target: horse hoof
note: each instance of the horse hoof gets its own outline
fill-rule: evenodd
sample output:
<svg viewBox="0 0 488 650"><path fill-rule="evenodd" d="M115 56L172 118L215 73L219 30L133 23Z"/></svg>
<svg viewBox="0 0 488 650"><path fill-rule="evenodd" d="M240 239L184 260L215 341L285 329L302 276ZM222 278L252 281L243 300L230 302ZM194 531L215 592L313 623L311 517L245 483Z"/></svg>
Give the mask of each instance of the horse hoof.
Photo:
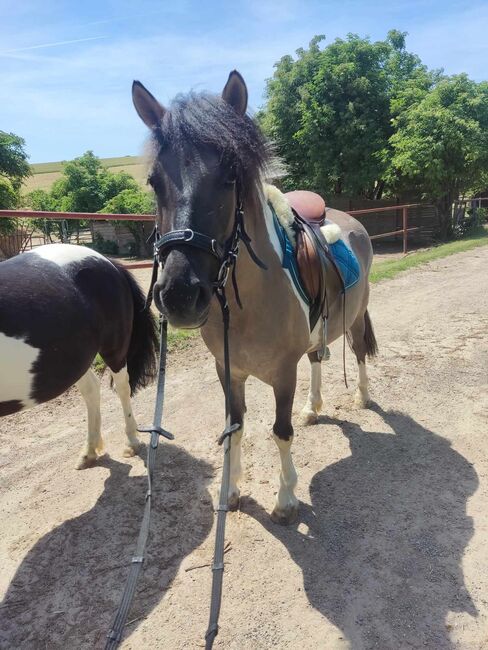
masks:
<svg viewBox="0 0 488 650"><path fill-rule="evenodd" d="M281 525L288 525L292 524L296 522L298 518L299 508L298 504L292 505L282 509L275 507L271 514L271 520L275 523Z"/></svg>
<svg viewBox="0 0 488 650"><path fill-rule="evenodd" d="M371 401L369 397L369 395L364 395L360 392L358 391L355 395L354 400L354 404L356 408L361 409L365 409L369 406Z"/></svg>
<svg viewBox="0 0 488 650"><path fill-rule="evenodd" d="M309 410L303 410L300 415L300 418L302 425L306 426L310 425L314 425L318 423L318 415L316 412Z"/></svg>
<svg viewBox="0 0 488 650"><path fill-rule="evenodd" d="M228 507L229 511L236 511L239 509L240 501L240 495L239 491L234 493L230 494L228 498Z"/></svg>
<svg viewBox="0 0 488 650"><path fill-rule="evenodd" d="M80 457L80 458L78 462L75 467L78 470L86 469L92 467L96 464L97 459L97 455L85 454Z"/></svg>
<svg viewBox="0 0 488 650"><path fill-rule="evenodd" d="M126 446L123 451L123 457L128 458L134 457L139 449L140 445L136 445L138 446Z"/></svg>

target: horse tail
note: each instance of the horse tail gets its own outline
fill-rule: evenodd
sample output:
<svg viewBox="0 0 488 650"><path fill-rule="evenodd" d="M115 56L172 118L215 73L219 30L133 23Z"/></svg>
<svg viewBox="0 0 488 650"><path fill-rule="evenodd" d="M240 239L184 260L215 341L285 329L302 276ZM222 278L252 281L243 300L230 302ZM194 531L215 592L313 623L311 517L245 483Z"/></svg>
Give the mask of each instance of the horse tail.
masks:
<svg viewBox="0 0 488 650"><path fill-rule="evenodd" d="M129 286L133 301L133 320L131 337L127 355L127 368L132 396L139 388L143 388L153 382L157 374L157 366L156 355L158 347L158 338L155 318L150 309L145 309L145 296L141 288L131 273L117 264L118 269L125 278Z"/></svg>
<svg viewBox="0 0 488 650"><path fill-rule="evenodd" d="M364 340L366 347L366 351L367 355L370 359L374 357L378 354L378 347L374 332L372 323L369 315L368 310L366 310L364 316L365 327Z"/></svg>

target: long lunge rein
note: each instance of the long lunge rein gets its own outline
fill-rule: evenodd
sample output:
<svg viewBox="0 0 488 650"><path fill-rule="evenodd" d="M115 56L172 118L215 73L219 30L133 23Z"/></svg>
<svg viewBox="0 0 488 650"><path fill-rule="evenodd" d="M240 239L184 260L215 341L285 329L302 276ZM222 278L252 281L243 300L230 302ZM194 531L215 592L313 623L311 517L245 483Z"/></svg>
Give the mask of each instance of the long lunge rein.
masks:
<svg viewBox="0 0 488 650"><path fill-rule="evenodd" d="M222 310L224 336L224 362L225 428L218 441L218 445L223 445L224 457L219 502L216 510L217 514L216 537L212 569L213 573L209 622L205 638L205 650L210 650L218 633L218 622L221 604L224 562L225 523L228 510L228 495L230 474L231 435L239 429L240 425L231 423L231 388L229 342L230 313L225 290L230 271L237 302L242 309L235 273L235 266L239 250L239 242L243 242L254 262L262 269L267 269L252 249L251 240L244 227L244 214L239 190L237 186L235 217L232 234L224 245L205 235L189 229L171 231L161 236L155 226L154 262L152 277L145 308L150 309L157 270L160 264L164 265L164 256L173 246L186 245L196 247L216 257L220 263L217 280L212 284ZM138 430L151 433L146 462L148 484L144 513L135 552L132 558L129 573L119 607L108 635L105 650L114 650L119 644L134 595L144 556L149 529L152 495L152 478L160 435L172 440L173 436L161 427L163 411L167 342L167 321L162 314L160 321L160 359L153 425Z"/></svg>

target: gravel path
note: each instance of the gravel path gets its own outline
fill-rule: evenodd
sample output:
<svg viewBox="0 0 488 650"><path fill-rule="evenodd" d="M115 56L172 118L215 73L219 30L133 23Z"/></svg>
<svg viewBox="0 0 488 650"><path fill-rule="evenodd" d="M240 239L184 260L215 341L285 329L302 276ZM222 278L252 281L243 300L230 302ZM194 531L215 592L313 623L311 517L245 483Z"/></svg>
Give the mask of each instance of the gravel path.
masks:
<svg viewBox="0 0 488 650"><path fill-rule="evenodd" d="M302 502L299 523L289 528L278 527L268 520L278 482L278 454L270 435L273 418L272 390L252 379L248 385L248 419L243 451L245 473L241 511L229 515L221 630L214 647L236 650L278 649L389 649L414 648L480 650L488 647L488 342L488 251L487 247L438 261L373 287L371 310L381 354L370 368L371 394L377 403L371 410L357 411L352 406L352 392L341 383L341 343L332 345L332 359L324 366L324 413L316 427L296 427L294 457L299 476L298 495ZM104 637L117 604L139 526L145 485L143 460L122 458L123 424L118 402L105 379L102 404L108 455L89 471L73 470L84 436L84 408L76 390L31 411L1 419L0 574L0 649L104 648ZM198 339L185 351L173 354L168 373L165 425L176 434L176 443L164 444L158 459L155 505L148 558L122 646L125 650L202 648L209 607L210 568L213 546L212 500L217 496L222 452L214 442L223 426L223 399L209 353ZM151 420L154 388L137 395L134 408L142 424ZM295 413L303 406L308 388L308 363L305 358L300 366ZM348 354L348 374L352 381L355 372L352 354Z"/></svg>

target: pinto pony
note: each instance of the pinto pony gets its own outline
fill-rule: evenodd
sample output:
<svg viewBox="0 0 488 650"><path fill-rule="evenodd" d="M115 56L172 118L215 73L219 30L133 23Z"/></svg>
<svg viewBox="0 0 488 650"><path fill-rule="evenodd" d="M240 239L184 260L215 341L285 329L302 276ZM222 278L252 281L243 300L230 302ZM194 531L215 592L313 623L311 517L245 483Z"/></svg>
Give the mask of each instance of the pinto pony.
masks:
<svg viewBox="0 0 488 650"><path fill-rule="evenodd" d="M342 287L335 270L327 268L325 282L329 308L325 338L322 318L311 328L309 307L298 291L283 260L283 251L276 232L274 213L281 213L283 228L291 227L285 210L279 210L281 192L264 184L273 160L270 149L254 121L247 114L247 88L240 74L234 71L230 75L221 97L198 93L178 97L167 110L139 81L133 83L133 101L138 114L151 131L153 154L149 180L155 192L158 206L157 225L164 244L160 249L160 268L154 290L155 303L174 326L200 329L206 345L214 356L220 381L224 381L223 329L221 311L214 290L221 265L232 243L237 221L241 218L244 229L234 276L236 292L228 282L227 295L230 312L231 412L232 422L241 425L232 437L229 507L237 508L239 496L241 441L244 425L246 380L250 374L273 387L276 404L276 417L273 430L281 459L280 485L272 518L279 523L292 523L297 517L298 501L294 493L297 477L290 452L293 436L291 417L297 377L297 363L308 352L311 363L311 389L304 413L305 422L316 422L321 404L321 367L317 351L324 339L328 344L343 334L343 323L358 362L359 376L356 402L363 407L369 400L365 358L376 353L376 343L367 309L369 292L368 275L372 260L372 249L369 237L362 225L348 214L335 210L327 210L327 218L339 227L341 240L354 252L359 264L359 276L355 285L348 290L344 315Z"/></svg>
<svg viewBox="0 0 488 650"><path fill-rule="evenodd" d="M88 415L88 438L77 466L81 469L93 464L102 448L100 405L100 381L90 366L98 352L109 369L124 412L127 440L124 456L133 456L138 449L137 426L132 409L130 396L139 388L145 386L154 378L157 340L154 318L145 308L145 300L141 289L128 271L89 248L64 244L50 244L0 263L0 416L8 415L47 401L61 394L74 384L78 387L86 403Z"/></svg>

